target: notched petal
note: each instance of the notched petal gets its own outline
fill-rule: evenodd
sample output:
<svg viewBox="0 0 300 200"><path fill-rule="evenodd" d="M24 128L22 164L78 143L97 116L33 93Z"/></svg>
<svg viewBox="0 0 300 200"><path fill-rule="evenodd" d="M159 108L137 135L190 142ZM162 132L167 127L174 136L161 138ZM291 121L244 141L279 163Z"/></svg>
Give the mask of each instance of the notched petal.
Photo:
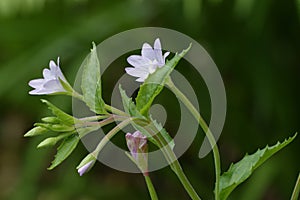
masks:
<svg viewBox="0 0 300 200"><path fill-rule="evenodd" d="M43 83L44 83L44 79L36 79L29 81L28 85L34 88L42 87Z"/></svg>

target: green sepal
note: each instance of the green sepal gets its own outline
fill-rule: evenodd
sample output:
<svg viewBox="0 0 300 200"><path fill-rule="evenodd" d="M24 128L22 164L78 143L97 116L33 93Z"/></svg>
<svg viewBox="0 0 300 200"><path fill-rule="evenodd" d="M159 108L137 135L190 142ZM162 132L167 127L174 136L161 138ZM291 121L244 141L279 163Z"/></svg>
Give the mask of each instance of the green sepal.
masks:
<svg viewBox="0 0 300 200"><path fill-rule="evenodd" d="M64 139L64 140L58 148L57 151L57 155L56 153L55 158L52 162L50 167L46 169L50 170L54 169L56 167L64 161L73 151L76 147L80 139L76 134L73 134L68 137Z"/></svg>
<svg viewBox="0 0 300 200"><path fill-rule="evenodd" d="M74 125L69 126L67 125L61 124L57 124L41 123L36 123L33 125L38 126L39 126L55 132L69 132L75 130L75 129Z"/></svg>
<svg viewBox="0 0 300 200"><path fill-rule="evenodd" d="M46 104L47 104L48 107L57 118L63 123L69 125L73 125L74 123L75 118L72 116L64 112L46 100L42 99L41 100L42 102Z"/></svg>
<svg viewBox="0 0 300 200"><path fill-rule="evenodd" d="M64 81L60 78L59 79L59 80L62 86L67 92L68 93L71 95L73 93L73 89L69 83Z"/></svg>
<svg viewBox="0 0 300 200"><path fill-rule="evenodd" d="M227 172L223 173L221 177L220 176L219 195L221 200L225 200L236 187L250 177L254 170L256 169L268 159L277 152L293 141L297 135L297 133L292 137L288 138L288 139L281 143L279 142L275 145L270 147L268 146L261 150L260 149L255 153L251 155L246 154L244 158L240 161L234 164L232 164Z"/></svg>
<svg viewBox="0 0 300 200"><path fill-rule="evenodd" d="M72 134L73 134L72 132L68 132L68 133L61 134L58 136L54 137L50 137L45 139L41 142L39 144L37 147L37 148L41 148L53 146L57 144L57 142L58 142L63 139L71 135Z"/></svg>
<svg viewBox="0 0 300 200"><path fill-rule="evenodd" d="M57 141L58 143L58 138L56 137L49 137L51 138L47 138L38 144L37 148L43 148L52 146L56 145Z"/></svg>
<svg viewBox="0 0 300 200"><path fill-rule="evenodd" d="M49 130L45 128L38 126L36 127L35 127L28 131L24 136L25 137L31 137L41 135L49 132Z"/></svg>
<svg viewBox="0 0 300 200"><path fill-rule="evenodd" d="M61 121L56 117L45 117L41 119L42 121L46 123L57 124L61 123Z"/></svg>
<svg viewBox="0 0 300 200"><path fill-rule="evenodd" d="M77 169L81 168L82 167L88 163L92 161L96 162L94 161L96 161L96 157L91 153L87 155L80 163L76 168Z"/></svg>
<svg viewBox="0 0 300 200"><path fill-rule="evenodd" d="M88 107L94 112L98 114L105 114L107 113L105 109L105 104L102 98L101 79L100 67L100 63L98 59L97 51L95 43L93 43L93 47L91 50L91 52L88 57L83 66L82 78L81 87L83 94L84 100Z"/></svg>
<svg viewBox="0 0 300 200"><path fill-rule="evenodd" d="M188 52L191 47L191 44L187 49L183 50L180 54L176 53L176 55L170 60L168 60L164 66L160 68L157 68L155 72L153 74L149 74L149 75L145 81L140 87L136 100L136 106L138 111L143 115L147 117L148 117L148 112L155 98L162 90L170 74L182 57Z"/></svg>

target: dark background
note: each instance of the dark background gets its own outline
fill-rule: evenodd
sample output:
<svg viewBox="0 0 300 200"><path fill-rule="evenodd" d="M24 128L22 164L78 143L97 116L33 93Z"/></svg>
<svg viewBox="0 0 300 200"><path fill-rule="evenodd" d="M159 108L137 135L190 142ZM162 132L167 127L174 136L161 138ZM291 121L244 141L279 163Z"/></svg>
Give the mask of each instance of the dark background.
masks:
<svg viewBox="0 0 300 200"><path fill-rule="evenodd" d="M81 144L65 162L53 171L47 171L56 149L37 150L36 146L42 138L23 138L23 134L32 127L33 123L49 113L38 97L27 95L30 88L27 84L29 80L40 77L43 68L47 66L50 59L61 57L61 68L72 84L78 68L89 51L92 41L99 43L108 37L125 30L145 26L155 26L174 29L190 36L204 46L216 63L222 75L226 89L228 102L226 123L219 142L223 171L227 170L231 162L239 161L246 152L252 153L268 144L272 145L292 135L299 130L299 117L300 105L299 83L300 69L299 63L300 43L300 3L296 0L279 1L269 0L157 0L150 1L142 0L103 1L88 0L33 0L29 1L1 0L0 5L0 139L0 199L33 199L50 200L71 199L82 200L105 199L149 199L142 175L117 172L98 162L91 172L79 178L75 168L87 152ZM254 200L259 199L285 200L290 198L299 170L299 136L294 142L257 170L251 178L231 195L230 199ZM211 155L199 160L197 155L204 134L200 131L193 144L180 160L193 185L204 199L212 199L214 172ZM189 199L178 180L168 167L151 174L160 199ZM43 96L66 111L71 113L71 99L67 97ZM203 98L201 110L207 120L209 116L209 99ZM206 85L199 85L194 77L191 81L201 99L201 89ZM104 96L109 96L110 89L104 78ZM167 123L168 130L172 130L172 123ZM167 100L163 93L160 101ZM190 73L182 69L182 73ZM124 58L123 65L127 65Z"/></svg>

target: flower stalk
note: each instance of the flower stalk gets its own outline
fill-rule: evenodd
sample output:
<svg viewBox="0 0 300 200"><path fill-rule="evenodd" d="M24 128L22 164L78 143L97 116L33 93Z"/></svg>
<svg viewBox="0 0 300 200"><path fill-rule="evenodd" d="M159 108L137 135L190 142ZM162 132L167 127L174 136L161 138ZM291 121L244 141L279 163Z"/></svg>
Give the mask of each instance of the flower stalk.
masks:
<svg viewBox="0 0 300 200"><path fill-rule="evenodd" d="M160 148L168 162L171 168L177 176L183 186L191 198L193 200L201 200L201 199L191 184L183 171L181 166L174 152L168 144L164 137L162 135L152 123L150 123L148 127L144 127L146 131L150 133L158 142L160 146Z"/></svg>
<svg viewBox="0 0 300 200"><path fill-rule="evenodd" d="M151 198L151 200L158 200L157 194L151 180L149 176L149 174L145 175L144 174L145 181Z"/></svg>
<svg viewBox="0 0 300 200"><path fill-rule="evenodd" d="M150 196L152 200L158 200L158 198L155 189L149 176L148 169L148 150L147 137L143 135L140 131L136 131L133 133L127 133L125 137L128 148L130 152L130 154L126 152L126 154L137 166L140 169L144 176L145 180Z"/></svg>
<svg viewBox="0 0 300 200"><path fill-rule="evenodd" d="M128 119L123 121L106 134L97 146L95 150L94 150L92 154L97 158L99 153L107 143L111 140L113 136L119 132L120 130L128 125L129 125L132 120L131 118Z"/></svg>
<svg viewBox="0 0 300 200"><path fill-rule="evenodd" d="M291 198L291 200L298 200L300 189L300 172L299 174L295 185Z"/></svg>
<svg viewBox="0 0 300 200"><path fill-rule="evenodd" d="M214 160L215 168L215 174L216 178L215 187L215 200L219 200L219 183L221 171L220 155L219 152L215 139L213 135L205 121L197 110L193 105L187 98L174 84L171 79L172 78L168 78L166 84L177 97L181 100L191 113L198 122L201 127L207 136L213 151Z"/></svg>

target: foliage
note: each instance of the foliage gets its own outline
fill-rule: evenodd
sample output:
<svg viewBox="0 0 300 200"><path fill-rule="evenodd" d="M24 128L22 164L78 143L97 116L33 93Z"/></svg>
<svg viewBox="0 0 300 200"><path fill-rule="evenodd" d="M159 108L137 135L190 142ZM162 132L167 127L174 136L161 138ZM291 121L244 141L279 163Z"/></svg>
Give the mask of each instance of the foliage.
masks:
<svg viewBox="0 0 300 200"><path fill-rule="evenodd" d="M58 171L51 174L52 178L50 183L44 165L50 161L46 159L48 151L34 151L38 141L26 142L20 139L22 134L28 130L36 119L47 114L47 109L40 105L37 98L30 97L27 93L29 89L25 84L29 79L40 75L41 66L47 66L47 60L54 59L60 54L62 61L62 65L71 83L82 60L88 51L87 45L92 41L100 42L112 34L135 27L146 26L161 26L171 28L185 33L200 41L213 57L223 75L228 95L228 106L230 110L227 115L227 125L222 133L227 137L220 140L223 157L230 162L237 159L241 153L286 136L286 132L293 126L295 131L299 129L298 114L300 97L298 92L299 68L298 54L299 50L299 7L295 6L299 1L288 1L283 3L279 1L239 0L229 1L211 0L207 1L179 0L172 2L168 0L156 1L78 1L67 0L63 1L29 1L1 0L0 5L1 18L0 43L1 54L0 59L1 134L3 174L17 174L1 184L0 198L23 199L35 199L39 197L46 199L74 199L78 198L105 199L112 198L139 199L145 189L140 189L140 182L131 182L133 175L124 175L124 179L114 179L115 174L103 169L93 174L98 180L105 177L108 182L94 182L95 178L87 177L79 179L73 170ZM273 159L272 174L266 173L257 178L266 180L260 184L252 184L250 188L242 187L232 195L232 199L246 199L243 192L255 193L259 200L268 194L267 188L273 187L277 197L284 199L289 196L293 186L290 182L300 167L291 163L298 158L299 146L294 143L286 151L284 157L280 155ZM195 147L191 148L182 159L183 164L188 165L187 173L194 177L200 173L204 175L203 179L191 180L203 191L205 200L211 198L209 192L212 188L207 182L212 173L211 167L206 167L207 160L200 160L188 155L196 154L200 143L195 142ZM194 77L193 71L189 67L183 68L176 68L191 78L191 83L196 91L204 91L199 97L204 115L208 116L209 102L205 102L205 87L200 83L201 77ZM162 185L160 189L169 194L164 198L183 199L187 198L181 190L174 190L178 185L167 171L158 172L157 182L162 182L161 175L170 176L168 187ZM69 113L70 109L68 98L50 97L52 102ZM174 111L170 110L168 116L171 120L167 125L168 130L176 129L176 120L174 120ZM72 168L74 163L79 161L79 156L73 156L63 166ZM103 89L104 98L110 96L104 92L111 90L110 85L106 84ZM111 182L118 183L121 187L111 190ZM169 101L164 96L165 90L159 98L165 102ZM276 173L282 170L288 165L290 169L282 173ZM10 124L21 120L23 125ZM44 123L56 123L47 118ZM11 185L17 185L12 193ZM132 188L139 192L132 194ZM109 77L112 82L117 78ZM271 134L264 134L266 129ZM39 183L47 181L47 185ZM294 141L299 143L299 137ZM120 73L115 71L116 77ZM40 134L49 134L47 131ZM230 165L225 162L224 166Z"/></svg>

